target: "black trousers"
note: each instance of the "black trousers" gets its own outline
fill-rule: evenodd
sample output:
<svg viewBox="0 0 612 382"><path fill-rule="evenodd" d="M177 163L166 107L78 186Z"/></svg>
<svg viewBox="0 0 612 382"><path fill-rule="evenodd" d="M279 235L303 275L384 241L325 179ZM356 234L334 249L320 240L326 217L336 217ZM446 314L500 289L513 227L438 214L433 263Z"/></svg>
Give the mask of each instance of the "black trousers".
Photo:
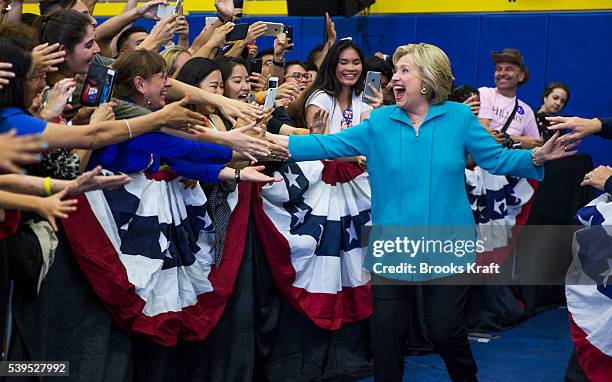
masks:
<svg viewBox="0 0 612 382"><path fill-rule="evenodd" d="M564 379L565 382L590 382L584 371L577 358L575 349L573 349L566 369L566 373Z"/></svg>
<svg viewBox="0 0 612 382"><path fill-rule="evenodd" d="M428 337L444 361L451 380L456 382L476 381L477 366L473 358L467 335L465 312L468 285L423 286L424 314ZM411 323L409 319L412 299L418 285L377 285L372 285L373 297L372 338L374 361L374 382L393 382L402 381L404 369L404 354L406 334Z"/></svg>

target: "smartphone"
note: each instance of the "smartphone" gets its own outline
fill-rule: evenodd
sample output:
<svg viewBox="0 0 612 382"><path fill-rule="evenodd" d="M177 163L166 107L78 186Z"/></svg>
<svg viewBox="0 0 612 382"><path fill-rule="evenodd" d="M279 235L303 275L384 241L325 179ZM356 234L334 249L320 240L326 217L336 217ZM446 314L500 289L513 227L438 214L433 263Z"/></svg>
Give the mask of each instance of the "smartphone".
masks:
<svg viewBox="0 0 612 382"><path fill-rule="evenodd" d="M177 0L177 1L174 7L173 13L175 13L179 15L183 15L183 13L182 0Z"/></svg>
<svg viewBox="0 0 612 382"><path fill-rule="evenodd" d="M289 44L292 44L293 42L293 26L286 25L288 26L284 26L283 32L285 33ZM289 48L286 50L290 50L292 49L290 45Z"/></svg>
<svg viewBox="0 0 612 382"><path fill-rule="evenodd" d="M252 73L257 73L261 74L262 70L262 59L252 59L250 60L249 61L249 71L252 75Z"/></svg>
<svg viewBox="0 0 612 382"><path fill-rule="evenodd" d="M277 88L278 86L279 81L278 77L269 77L268 82L268 89Z"/></svg>
<svg viewBox="0 0 612 382"><path fill-rule="evenodd" d="M206 17L205 20L205 28L208 28L212 26L212 24L218 20L220 19L216 16L213 17Z"/></svg>
<svg viewBox="0 0 612 382"><path fill-rule="evenodd" d="M249 103L249 104L256 101L256 94L254 93L250 93L249 95L248 93L247 99L247 103Z"/></svg>
<svg viewBox="0 0 612 382"><path fill-rule="evenodd" d="M248 32L249 24L247 23L243 23L241 24L236 24L232 30L226 35L226 41L235 41L244 40L246 37Z"/></svg>
<svg viewBox="0 0 612 382"><path fill-rule="evenodd" d="M368 100L364 97L366 96L375 97L374 93L370 88L370 84L379 91L381 86L381 78L382 76L380 72L368 71L366 76L364 90L362 94L362 101L366 103L372 102Z"/></svg>
<svg viewBox="0 0 612 382"><path fill-rule="evenodd" d="M266 33L263 36L275 37L279 35L283 30L285 25L281 23L265 22L267 29Z"/></svg>
<svg viewBox="0 0 612 382"><path fill-rule="evenodd" d="M266 99L264 105L264 109L269 109L273 108L277 93L277 88L270 88L267 90L267 94Z"/></svg>
<svg viewBox="0 0 612 382"><path fill-rule="evenodd" d="M159 4L157 10L156 16L160 19L166 18L170 16L171 16L175 9L176 8L172 5L168 4Z"/></svg>
<svg viewBox="0 0 612 382"><path fill-rule="evenodd" d="M99 106L100 104L109 102L115 85L116 71L105 66L93 63L90 66L87 76L84 82L83 89L79 99L81 104L87 106Z"/></svg>

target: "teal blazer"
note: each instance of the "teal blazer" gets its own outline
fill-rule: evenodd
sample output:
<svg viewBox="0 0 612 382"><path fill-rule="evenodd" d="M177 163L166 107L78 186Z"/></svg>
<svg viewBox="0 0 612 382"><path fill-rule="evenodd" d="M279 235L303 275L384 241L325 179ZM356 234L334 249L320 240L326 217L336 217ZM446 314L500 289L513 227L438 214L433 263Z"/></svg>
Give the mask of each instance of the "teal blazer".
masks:
<svg viewBox="0 0 612 382"><path fill-rule="evenodd" d="M370 180L372 221L373 225L474 225L473 215L467 198L464 175L468 152L478 165L492 173L541 180L544 175L543 167L534 167L529 150L509 150L502 148L477 120L467 105L452 102L445 102L439 105L432 105L417 134L406 113L395 105L374 110L369 118L360 124L331 135L289 136L289 150L294 161L325 159L362 155L366 156Z"/></svg>

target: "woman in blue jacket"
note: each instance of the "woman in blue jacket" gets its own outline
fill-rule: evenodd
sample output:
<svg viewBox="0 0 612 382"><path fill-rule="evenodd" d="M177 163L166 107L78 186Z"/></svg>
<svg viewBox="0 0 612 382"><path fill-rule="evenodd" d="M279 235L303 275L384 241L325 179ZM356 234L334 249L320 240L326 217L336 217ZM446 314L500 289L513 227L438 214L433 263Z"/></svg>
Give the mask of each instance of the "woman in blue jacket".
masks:
<svg viewBox="0 0 612 382"><path fill-rule="evenodd" d="M474 226L474 221L465 191L464 170L468 153L482 167L492 173L539 179L543 178L544 172L541 166L544 162L574 154L571 150L578 142L564 146L556 140L558 133L542 147L531 150L507 150L498 145L477 120L466 105L446 101L451 89L453 79L449 59L440 48L428 44L411 44L398 48L393 57L395 72L392 82L396 105L374 110L369 119L358 125L331 135L290 136L286 141L293 160L298 161L363 155L367 157L372 193L372 224L377 225L431 225ZM465 324L464 311L467 286L454 281L455 285L435 286L424 286L425 318L429 338L444 360L450 377L454 381L476 381L477 368L470 349ZM398 285L373 285L373 302L372 335L376 381L401 381L403 376L403 353L408 322L407 301L414 290L414 286Z"/></svg>

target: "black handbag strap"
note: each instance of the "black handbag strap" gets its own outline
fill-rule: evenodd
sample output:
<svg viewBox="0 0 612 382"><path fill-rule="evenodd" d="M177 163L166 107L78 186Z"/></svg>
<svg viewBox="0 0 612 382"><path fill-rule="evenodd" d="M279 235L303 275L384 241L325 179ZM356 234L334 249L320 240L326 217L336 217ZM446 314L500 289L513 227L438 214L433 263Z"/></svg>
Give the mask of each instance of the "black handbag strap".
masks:
<svg viewBox="0 0 612 382"><path fill-rule="evenodd" d="M509 116L502 129L501 132L505 134L511 123L515 115L518 108L518 96L515 100L515 104L514 108Z"/></svg>

